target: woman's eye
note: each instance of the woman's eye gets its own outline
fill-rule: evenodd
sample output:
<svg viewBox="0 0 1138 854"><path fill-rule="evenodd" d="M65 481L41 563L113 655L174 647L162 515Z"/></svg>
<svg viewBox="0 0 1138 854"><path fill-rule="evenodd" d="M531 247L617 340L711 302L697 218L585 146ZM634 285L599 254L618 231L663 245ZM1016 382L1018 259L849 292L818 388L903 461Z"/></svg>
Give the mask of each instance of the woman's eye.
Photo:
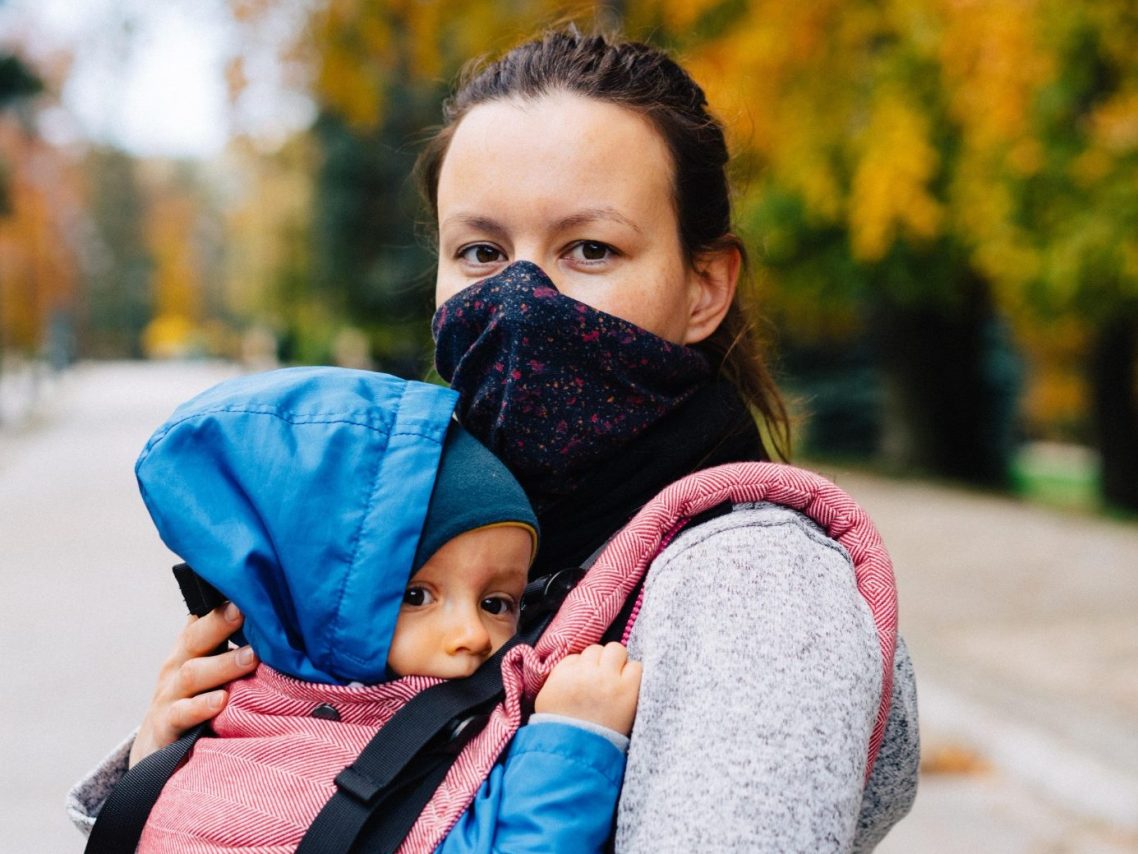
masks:
<svg viewBox="0 0 1138 854"><path fill-rule="evenodd" d="M615 254L615 250L607 244L595 241L583 241L573 246L569 253L579 261L588 262L597 262L606 260L610 258Z"/></svg>
<svg viewBox="0 0 1138 854"><path fill-rule="evenodd" d="M431 595L425 588L417 587L410 587L405 590L403 598L403 604L414 607L422 606L430 603L431 599Z"/></svg>
<svg viewBox="0 0 1138 854"><path fill-rule="evenodd" d="M467 247L459 252L459 257L463 260L473 264L481 265L492 264L504 259L502 252L493 246L486 244L478 244Z"/></svg>
<svg viewBox="0 0 1138 854"><path fill-rule="evenodd" d="M513 611L513 601L504 597L489 597L482 600L481 605L482 609L493 615L502 615Z"/></svg>

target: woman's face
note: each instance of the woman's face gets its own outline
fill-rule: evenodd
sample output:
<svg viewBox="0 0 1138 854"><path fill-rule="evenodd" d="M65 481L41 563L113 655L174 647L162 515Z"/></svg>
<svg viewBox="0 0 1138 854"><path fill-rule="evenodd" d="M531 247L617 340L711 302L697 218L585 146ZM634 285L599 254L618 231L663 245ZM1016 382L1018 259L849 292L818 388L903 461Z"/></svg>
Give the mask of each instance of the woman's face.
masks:
<svg viewBox="0 0 1138 854"><path fill-rule="evenodd" d="M674 343L694 343L713 331L696 322L706 287L703 278L684 262L673 198L671 159L663 139L646 118L630 109L568 93L557 93L535 99L492 101L473 108L457 126L440 172L438 188L439 259L436 292L437 303L523 259L541 266L564 295L635 324Z"/></svg>

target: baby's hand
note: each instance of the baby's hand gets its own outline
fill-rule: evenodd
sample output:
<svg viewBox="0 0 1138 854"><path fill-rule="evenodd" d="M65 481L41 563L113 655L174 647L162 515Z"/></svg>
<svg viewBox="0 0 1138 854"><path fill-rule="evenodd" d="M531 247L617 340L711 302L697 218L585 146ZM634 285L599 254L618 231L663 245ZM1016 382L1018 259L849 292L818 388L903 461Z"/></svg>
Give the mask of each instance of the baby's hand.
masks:
<svg viewBox="0 0 1138 854"><path fill-rule="evenodd" d="M611 642L604 646L592 644L580 653L567 656L555 666L536 699L534 711L566 716L596 723L626 735L630 733L636 709L643 666L638 662L628 660L627 649L619 643Z"/></svg>

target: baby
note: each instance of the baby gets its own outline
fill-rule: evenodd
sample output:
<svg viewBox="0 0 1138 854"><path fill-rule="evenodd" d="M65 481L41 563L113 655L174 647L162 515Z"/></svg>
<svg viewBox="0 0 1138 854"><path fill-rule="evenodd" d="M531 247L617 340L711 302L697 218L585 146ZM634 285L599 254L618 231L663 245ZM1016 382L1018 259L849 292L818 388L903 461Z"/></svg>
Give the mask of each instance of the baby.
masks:
<svg viewBox="0 0 1138 854"><path fill-rule="evenodd" d="M230 685L230 701L182 768L171 777L151 814L138 851L220 851L242 846L261 852L292 851L334 788L332 782L401 702L436 678L468 677L516 633L521 599L538 540L536 517L517 482L497 459L451 419L456 395L447 389L373 373L324 368L276 371L223 383L183 405L151 439L135 467L145 502L165 542L245 613L244 635L263 663L253 675ZM537 697L533 714L438 850L445 852L504 850L601 850L610 834L639 687L640 668L619 644L591 647L558 663Z"/></svg>

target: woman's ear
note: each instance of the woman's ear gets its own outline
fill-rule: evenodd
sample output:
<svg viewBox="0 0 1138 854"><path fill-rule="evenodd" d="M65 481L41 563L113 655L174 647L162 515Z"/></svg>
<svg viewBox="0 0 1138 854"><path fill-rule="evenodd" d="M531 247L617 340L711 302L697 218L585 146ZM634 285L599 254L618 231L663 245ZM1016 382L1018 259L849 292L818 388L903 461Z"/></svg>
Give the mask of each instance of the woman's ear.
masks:
<svg viewBox="0 0 1138 854"><path fill-rule="evenodd" d="M732 244L703 252L695 258L689 273L689 291L691 296L688 323L683 343L689 345L698 343L706 339L718 328L734 299L742 263L742 256L739 248Z"/></svg>

